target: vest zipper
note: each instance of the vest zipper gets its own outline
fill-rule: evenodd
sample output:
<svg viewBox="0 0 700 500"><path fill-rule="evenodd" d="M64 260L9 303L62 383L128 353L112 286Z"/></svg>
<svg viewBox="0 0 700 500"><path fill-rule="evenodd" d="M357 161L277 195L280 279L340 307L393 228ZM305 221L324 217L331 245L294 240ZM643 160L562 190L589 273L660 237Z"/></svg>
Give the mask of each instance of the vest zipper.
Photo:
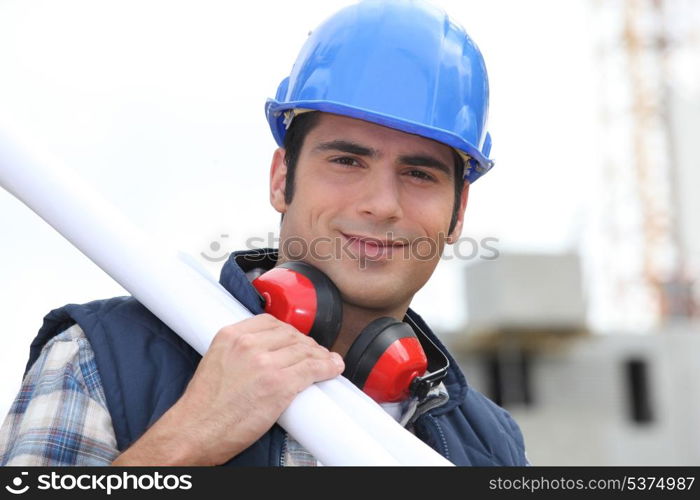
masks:
<svg viewBox="0 0 700 500"><path fill-rule="evenodd" d="M289 433L285 432L280 454L279 461L279 466L281 467L285 467L285 459L287 450L288 442L288 434Z"/></svg>
<svg viewBox="0 0 700 500"><path fill-rule="evenodd" d="M437 443L438 448L437 451L448 460L450 460L450 453L444 433L440 424L435 417L426 414L420 423L423 430L426 434L431 433L433 437L438 436Z"/></svg>

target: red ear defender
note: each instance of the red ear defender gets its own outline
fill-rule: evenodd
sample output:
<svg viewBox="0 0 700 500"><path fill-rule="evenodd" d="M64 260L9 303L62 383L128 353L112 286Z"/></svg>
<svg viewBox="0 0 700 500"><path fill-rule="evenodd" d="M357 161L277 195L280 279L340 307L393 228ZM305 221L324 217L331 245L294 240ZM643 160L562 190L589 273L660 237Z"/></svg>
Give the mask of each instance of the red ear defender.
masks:
<svg viewBox="0 0 700 500"><path fill-rule="evenodd" d="M311 336L321 345L330 349L338 334L342 319L342 303L338 290L328 277L318 269L302 261L290 261L267 271L251 282L264 299L264 311L291 325L301 332Z"/></svg>
<svg viewBox="0 0 700 500"><path fill-rule="evenodd" d="M382 317L373 321L362 330L346 354L345 361L346 368L343 375L379 403L400 401L411 395L425 396L432 383L431 377L423 377L427 370L428 363L426 355L412 328L407 324L390 317ZM339 291L328 277L318 269L304 262L293 261L274 267L251 282L264 299L264 310L315 339L319 344L330 349L336 340L342 320L342 303Z"/></svg>
<svg viewBox="0 0 700 500"><path fill-rule="evenodd" d="M428 361L419 341L409 325L389 317L382 317L373 321L362 331L345 356L346 369L343 375L379 403L400 401L408 397L414 380L424 375L427 369Z"/></svg>

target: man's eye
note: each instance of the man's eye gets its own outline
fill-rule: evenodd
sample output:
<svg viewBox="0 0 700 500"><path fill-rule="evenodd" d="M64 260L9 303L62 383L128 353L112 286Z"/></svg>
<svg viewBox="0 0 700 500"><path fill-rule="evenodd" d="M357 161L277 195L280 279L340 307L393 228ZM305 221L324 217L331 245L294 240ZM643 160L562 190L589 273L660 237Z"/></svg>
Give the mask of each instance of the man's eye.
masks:
<svg viewBox="0 0 700 500"><path fill-rule="evenodd" d="M360 164L355 159L348 157L339 157L337 158L333 158L331 161L335 163L338 163L342 165L351 166L356 166Z"/></svg>
<svg viewBox="0 0 700 500"><path fill-rule="evenodd" d="M434 177L431 175L421 170L412 170L408 172L410 176L414 177L421 180L429 181L433 181Z"/></svg>

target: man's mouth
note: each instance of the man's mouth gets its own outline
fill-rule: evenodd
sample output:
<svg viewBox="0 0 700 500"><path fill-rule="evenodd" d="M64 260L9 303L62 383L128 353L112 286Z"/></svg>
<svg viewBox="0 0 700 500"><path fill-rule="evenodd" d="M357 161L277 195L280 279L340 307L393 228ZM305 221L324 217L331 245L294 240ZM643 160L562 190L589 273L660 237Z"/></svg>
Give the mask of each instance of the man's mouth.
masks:
<svg viewBox="0 0 700 500"><path fill-rule="evenodd" d="M345 233L341 232L341 235L346 239L348 248L352 250L351 255L358 257L366 258L376 260L380 260L390 258L394 251L403 247L408 244L408 240L383 238L371 236Z"/></svg>

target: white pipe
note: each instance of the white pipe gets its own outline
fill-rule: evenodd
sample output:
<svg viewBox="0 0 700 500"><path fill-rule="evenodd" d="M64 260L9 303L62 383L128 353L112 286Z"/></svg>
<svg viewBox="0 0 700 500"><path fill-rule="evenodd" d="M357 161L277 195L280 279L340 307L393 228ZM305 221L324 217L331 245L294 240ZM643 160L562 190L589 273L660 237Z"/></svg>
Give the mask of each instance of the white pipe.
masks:
<svg viewBox="0 0 700 500"><path fill-rule="evenodd" d="M389 449L395 459L405 466L417 466L421 465L438 466L453 465L426 444L398 424L395 420L364 392L358 391L355 385L343 376L315 384L322 390L331 396L342 407L347 409L359 426L367 431L370 436L379 442L391 442L392 446Z"/></svg>
<svg viewBox="0 0 700 500"><path fill-rule="evenodd" d="M354 414L349 414L339 401L331 394L320 390L315 384L297 395L292 404L281 416L278 423L286 430L318 460L324 465L363 466L394 466L405 465L387 449L386 444L369 433L354 420Z"/></svg>
<svg viewBox="0 0 700 500"><path fill-rule="evenodd" d="M151 242L113 207L100 198L83 180L53 159L34 160L0 133L0 185L24 203L60 233L201 354L206 352L215 334L224 326L238 322L253 315L219 284L190 261L185 263L182 256L164 252ZM437 453L392 420L393 428L376 411L391 420L378 406L355 387L349 388L346 383L340 391L332 384L326 384L323 391L314 385L298 395L278 420L280 425L312 454L325 465L451 465ZM411 449L410 460L406 464L401 457L407 449ZM366 432L374 428L375 422L386 433Z"/></svg>

